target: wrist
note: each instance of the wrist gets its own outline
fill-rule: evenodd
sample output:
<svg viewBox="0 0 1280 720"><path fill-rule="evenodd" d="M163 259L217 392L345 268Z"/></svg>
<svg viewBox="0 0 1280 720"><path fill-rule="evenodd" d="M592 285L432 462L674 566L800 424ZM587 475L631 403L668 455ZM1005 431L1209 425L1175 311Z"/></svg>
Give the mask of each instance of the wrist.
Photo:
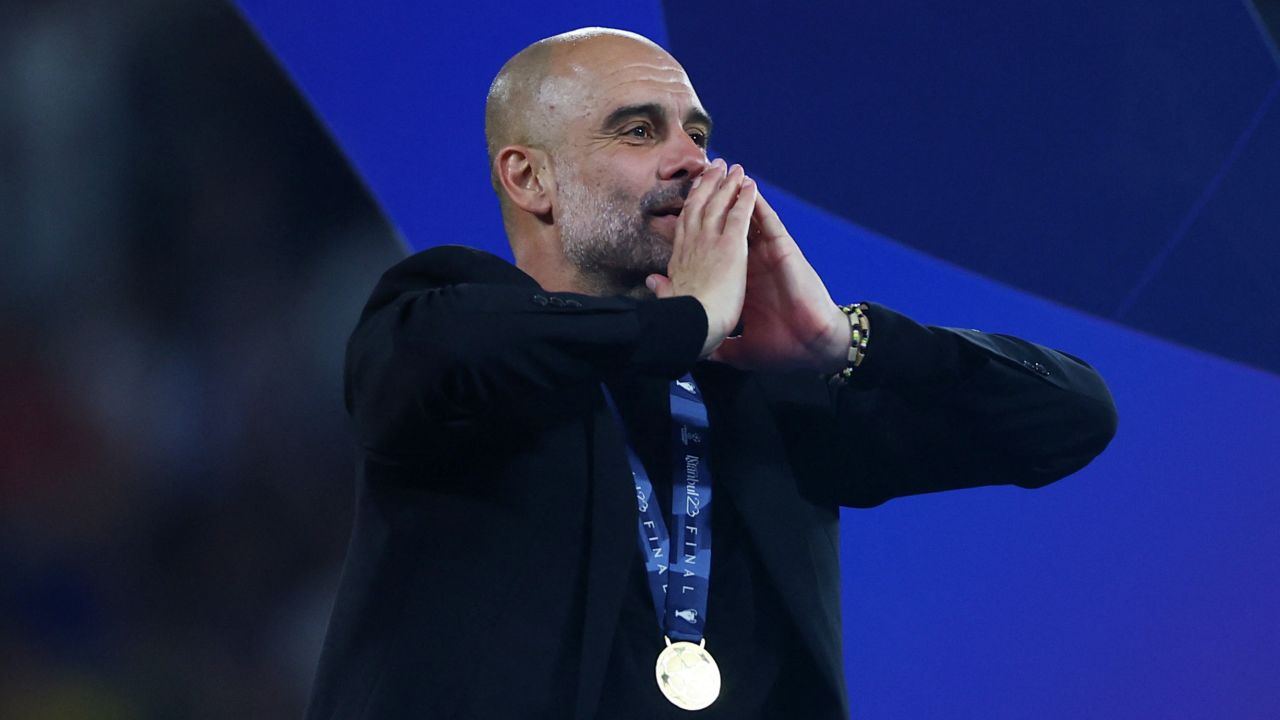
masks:
<svg viewBox="0 0 1280 720"><path fill-rule="evenodd" d="M815 357L814 369L824 375L832 375L840 372L845 367L851 343L851 333L849 319L838 305L832 304L828 323Z"/></svg>
<svg viewBox="0 0 1280 720"><path fill-rule="evenodd" d="M841 385L847 383L864 360L870 338L870 321L866 312L869 308L862 303L837 307L842 321L844 337L842 345L843 349L836 369L827 376L830 383Z"/></svg>

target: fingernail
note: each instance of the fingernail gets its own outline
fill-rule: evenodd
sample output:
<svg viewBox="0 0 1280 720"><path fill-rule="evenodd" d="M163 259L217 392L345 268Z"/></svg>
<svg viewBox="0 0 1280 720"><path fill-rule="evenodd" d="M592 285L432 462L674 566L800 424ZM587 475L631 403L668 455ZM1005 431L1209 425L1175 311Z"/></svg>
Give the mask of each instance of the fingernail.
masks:
<svg viewBox="0 0 1280 720"><path fill-rule="evenodd" d="M691 188L697 188L701 181L703 176L701 174L695 178L691 184Z"/></svg>
<svg viewBox="0 0 1280 720"><path fill-rule="evenodd" d="M656 285L656 280L652 277L647 277L645 281L646 287L651 291L655 291Z"/></svg>

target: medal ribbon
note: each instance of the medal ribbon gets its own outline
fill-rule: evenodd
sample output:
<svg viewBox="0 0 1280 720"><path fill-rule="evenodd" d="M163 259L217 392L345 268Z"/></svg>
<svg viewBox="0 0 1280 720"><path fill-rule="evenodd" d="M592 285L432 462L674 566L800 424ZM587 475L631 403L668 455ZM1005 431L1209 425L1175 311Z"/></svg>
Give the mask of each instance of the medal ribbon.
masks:
<svg viewBox="0 0 1280 720"><path fill-rule="evenodd" d="M633 476L639 512L638 537L659 624L667 638L698 643L703 639L708 594L711 558L711 476L709 464L709 425L705 406L690 374L670 383L672 475L671 518L670 529L654 496L653 485L632 444L628 442L627 453ZM617 421L626 430L613 399L606 389L605 395Z"/></svg>

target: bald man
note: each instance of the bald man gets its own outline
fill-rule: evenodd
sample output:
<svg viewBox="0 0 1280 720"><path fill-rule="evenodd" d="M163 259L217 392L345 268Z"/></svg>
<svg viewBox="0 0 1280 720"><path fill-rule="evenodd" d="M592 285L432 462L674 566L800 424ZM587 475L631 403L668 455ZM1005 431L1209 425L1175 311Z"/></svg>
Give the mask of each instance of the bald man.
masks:
<svg viewBox="0 0 1280 720"><path fill-rule="evenodd" d="M837 524L839 506L869 507L898 496L994 484L1040 487L1082 468L1110 442L1117 421L1111 397L1098 375L1076 358L1011 337L925 326L875 303L836 304L769 203L741 167L707 159L712 123L679 63L658 46L634 34L594 27L541 40L507 61L491 86L485 114L490 166L515 264L456 245L420 252L388 270L373 293L348 344L346 401L362 452L355 527L309 710L310 718L847 718L841 653Z"/></svg>

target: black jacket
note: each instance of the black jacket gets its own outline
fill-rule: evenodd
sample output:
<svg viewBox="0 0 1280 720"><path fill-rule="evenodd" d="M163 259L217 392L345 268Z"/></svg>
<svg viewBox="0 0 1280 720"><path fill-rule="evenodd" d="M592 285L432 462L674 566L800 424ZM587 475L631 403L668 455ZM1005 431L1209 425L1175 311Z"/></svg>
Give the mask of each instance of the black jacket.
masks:
<svg viewBox="0 0 1280 720"><path fill-rule="evenodd" d="M348 345L345 398L362 452L353 535L308 711L308 718L593 718L635 544L636 505L622 437L599 390L601 381L623 371L675 377L692 367L708 405L717 492L731 493L760 549L762 564L787 592L784 600L842 714L848 716L841 665L837 523L839 506L869 507L902 495L994 484L1039 487L1084 467L1112 438L1117 420L1110 395L1097 373L1075 358L1012 337L922 326L884 307L871 306L872 343L854 384L836 391L812 373L763 374L696 360L706 334L706 314L692 297L640 301L546 292L520 270L492 255L460 247L440 247L416 254L390 269L378 284Z"/></svg>

